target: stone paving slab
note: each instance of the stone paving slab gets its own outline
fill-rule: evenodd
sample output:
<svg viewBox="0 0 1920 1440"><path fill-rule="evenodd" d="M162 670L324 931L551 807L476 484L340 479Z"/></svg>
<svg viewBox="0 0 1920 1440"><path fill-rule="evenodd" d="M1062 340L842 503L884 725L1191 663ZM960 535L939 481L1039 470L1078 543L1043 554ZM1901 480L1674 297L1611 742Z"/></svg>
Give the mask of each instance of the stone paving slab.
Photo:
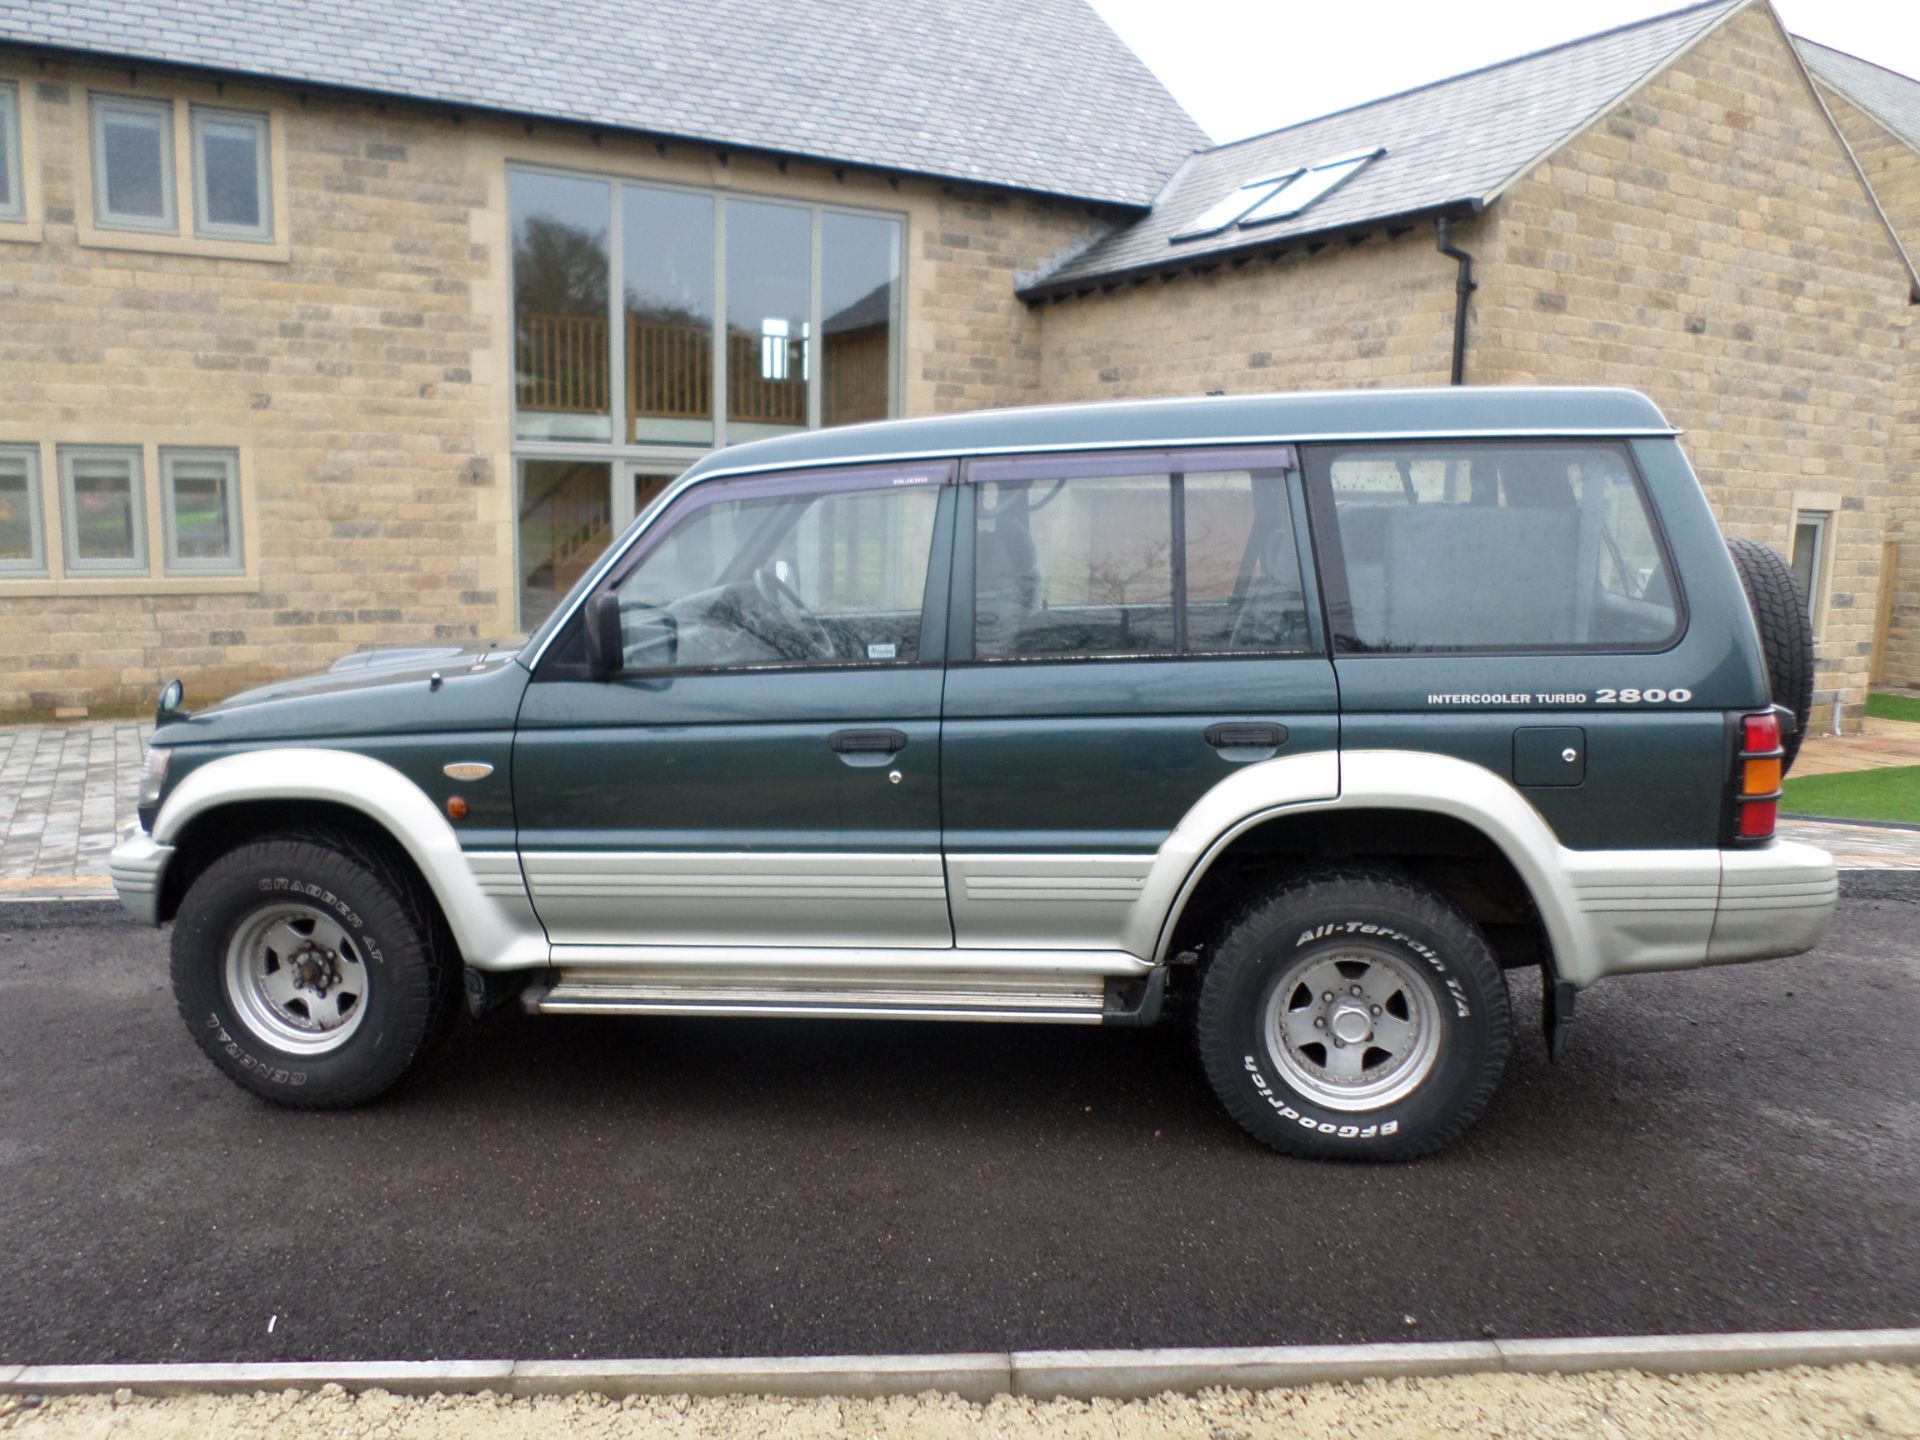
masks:
<svg viewBox="0 0 1920 1440"><path fill-rule="evenodd" d="M112 893L106 861L119 827L132 819L149 723L127 720L54 725L0 727L0 899L94 898Z"/></svg>
<svg viewBox="0 0 1920 1440"><path fill-rule="evenodd" d="M0 901L113 898L106 860L119 829L132 818L145 741L153 727L140 721L96 721L59 725L0 727ZM1785 819L1779 833L1830 850L1843 868L1920 869L1920 830ZM1920 732L1920 726L1888 722L1869 723L1898 725L1901 731ZM1920 742L1903 734L1893 737L1902 745ZM1919 750L1914 757L1888 763L1920 763Z"/></svg>

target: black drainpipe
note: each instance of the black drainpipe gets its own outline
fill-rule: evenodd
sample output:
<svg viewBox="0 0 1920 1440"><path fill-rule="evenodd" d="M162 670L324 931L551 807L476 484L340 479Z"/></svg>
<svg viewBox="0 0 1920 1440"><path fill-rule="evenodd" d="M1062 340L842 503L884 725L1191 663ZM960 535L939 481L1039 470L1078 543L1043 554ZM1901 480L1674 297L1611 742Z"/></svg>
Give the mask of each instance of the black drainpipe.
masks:
<svg viewBox="0 0 1920 1440"><path fill-rule="evenodd" d="M1438 252L1457 261L1456 304L1452 350L1450 384L1458 387L1464 383L1467 325L1467 309L1470 295L1478 288L1472 277L1473 255L1452 244L1450 217L1440 216L1436 223L1436 243Z"/></svg>

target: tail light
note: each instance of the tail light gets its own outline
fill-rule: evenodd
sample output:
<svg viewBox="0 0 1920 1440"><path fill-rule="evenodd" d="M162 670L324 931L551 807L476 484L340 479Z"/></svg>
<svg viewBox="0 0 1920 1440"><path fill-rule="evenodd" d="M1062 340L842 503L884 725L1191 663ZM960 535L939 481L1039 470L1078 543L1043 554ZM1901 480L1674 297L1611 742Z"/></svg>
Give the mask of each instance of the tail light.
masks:
<svg viewBox="0 0 1920 1440"><path fill-rule="evenodd" d="M1774 837L1783 775L1783 752L1780 720L1776 712L1740 716L1740 741L1735 770L1735 839L1754 843Z"/></svg>

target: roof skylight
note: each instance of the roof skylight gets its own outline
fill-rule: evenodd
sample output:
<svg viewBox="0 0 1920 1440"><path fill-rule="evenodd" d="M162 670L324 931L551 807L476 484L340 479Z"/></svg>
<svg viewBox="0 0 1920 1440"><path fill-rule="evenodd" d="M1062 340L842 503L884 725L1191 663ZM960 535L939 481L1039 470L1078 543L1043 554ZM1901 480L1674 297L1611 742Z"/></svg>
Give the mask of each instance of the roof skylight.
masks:
<svg viewBox="0 0 1920 1440"><path fill-rule="evenodd" d="M1192 222L1170 237L1175 242L1206 237L1230 228L1243 217L1270 197L1279 186L1296 178L1303 172L1297 169L1246 182L1195 218Z"/></svg>
<svg viewBox="0 0 1920 1440"><path fill-rule="evenodd" d="M1248 228L1296 217L1337 189L1373 160L1385 153L1384 147L1326 160L1245 183L1169 237L1171 244L1211 236L1235 227Z"/></svg>

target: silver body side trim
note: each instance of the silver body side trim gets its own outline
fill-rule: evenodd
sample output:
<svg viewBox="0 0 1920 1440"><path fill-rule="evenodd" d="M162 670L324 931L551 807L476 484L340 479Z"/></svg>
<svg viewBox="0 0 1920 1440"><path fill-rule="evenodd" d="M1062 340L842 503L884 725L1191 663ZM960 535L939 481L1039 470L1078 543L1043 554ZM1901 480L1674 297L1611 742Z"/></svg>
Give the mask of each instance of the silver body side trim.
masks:
<svg viewBox="0 0 1920 1440"><path fill-rule="evenodd" d="M947 857L955 938L962 946L1124 949L1127 926L1156 862L1154 855L1044 854L954 854Z"/></svg>
<svg viewBox="0 0 1920 1440"><path fill-rule="evenodd" d="M558 945L779 945L800 935L819 946L952 947L944 874L939 855L845 852L526 852L521 857L535 909Z"/></svg>
<svg viewBox="0 0 1920 1440"><path fill-rule="evenodd" d="M173 847L155 842L135 821L123 829L109 857L109 872L117 895L124 908L138 923L157 926L160 891L165 869L173 854Z"/></svg>
<svg viewBox="0 0 1920 1440"><path fill-rule="evenodd" d="M206 764L185 777L156 816L152 839L169 846L195 817L229 803L251 800L324 800L348 806L381 825L409 853L435 895L468 964L487 971L546 965L550 947L523 889L509 880L498 852L482 852L485 885L445 816L425 793L393 767L355 752L327 749L273 748L239 753Z"/></svg>

